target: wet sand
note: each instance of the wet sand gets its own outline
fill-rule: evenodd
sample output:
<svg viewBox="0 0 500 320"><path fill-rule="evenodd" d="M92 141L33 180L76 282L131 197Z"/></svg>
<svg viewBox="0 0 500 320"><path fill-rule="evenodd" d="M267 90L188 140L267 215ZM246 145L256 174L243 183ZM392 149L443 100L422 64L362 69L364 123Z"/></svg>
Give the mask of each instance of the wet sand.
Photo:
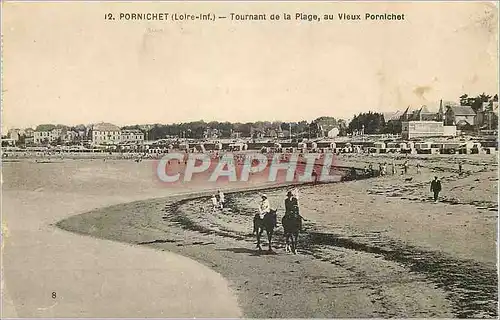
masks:
<svg viewBox="0 0 500 320"><path fill-rule="evenodd" d="M242 315L234 292L229 287L227 280L211 269L188 258L169 252L161 252L144 247L92 238L64 231L54 226L59 220L94 209L131 201L161 197L174 192L157 186L152 179L152 167L149 162L135 163L131 161L98 161L78 160L53 163L35 163L31 161L22 161L14 163L3 162L2 225L2 293L2 317L41 317L45 318L68 317L214 317L237 317ZM176 192L193 192L187 189Z"/></svg>
<svg viewBox="0 0 500 320"><path fill-rule="evenodd" d="M307 218L301 238L298 255L285 254L280 226L274 241L275 254L261 254L255 250L255 240L251 234L251 219L256 210L256 192L237 192L228 196L230 210L212 215L208 193L194 199L166 198L124 204L96 210L61 221L57 224L66 230L182 254L198 261L223 275L236 293L244 317L440 317L497 318L497 280L496 264L497 198L497 168L495 156L461 156L466 174L458 176L455 156L419 156L423 167L421 174L416 173L414 157L410 157L410 171L406 176L398 175L335 184L301 187L301 212ZM348 155L339 157L339 164L362 167L368 163L392 162L389 156L370 156ZM430 199L429 182L435 174L443 179L442 201L435 203ZM266 191L281 217L283 213L283 201L286 188ZM404 161L402 156L397 163Z"/></svg>

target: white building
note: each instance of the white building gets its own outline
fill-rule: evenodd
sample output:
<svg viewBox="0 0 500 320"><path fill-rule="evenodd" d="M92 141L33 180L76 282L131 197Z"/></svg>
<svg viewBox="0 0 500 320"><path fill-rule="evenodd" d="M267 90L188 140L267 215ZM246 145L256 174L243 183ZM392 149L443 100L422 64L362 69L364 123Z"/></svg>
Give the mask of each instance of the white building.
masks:
<svg viewBox="0 0 500 320"><path fill-rule="evenodd" d="M456 136L456 126L444 126L443 122L439 121L407 121L402 123L402 139L408 139L426 137Z"/></svg>
<svg viewBox="0 0 500 320"><path fill-rule="evenodd" d="M61 128L55 128L51 130L38 130L34 131L33 139L35 144L48 143L52 142L58 139L58 138L62 138L63 133L63 129Z"/></svg>
<svg viewBox="0 0 500 320"><path fill-rule="evenodd" d="M92 129L92 142L94 145L111 144L118 144L121 140L121 130L118 126L108 123L99 123L94 125Z"/></svg>
<svg viewBox="0 0 500 320"><path fill-rule="evenodd" d="M126 129L122 130L121 131L121 142L126 143L142 144L144 141L144 134L141 130L135 129L130 129L124 130Z"/></svg>

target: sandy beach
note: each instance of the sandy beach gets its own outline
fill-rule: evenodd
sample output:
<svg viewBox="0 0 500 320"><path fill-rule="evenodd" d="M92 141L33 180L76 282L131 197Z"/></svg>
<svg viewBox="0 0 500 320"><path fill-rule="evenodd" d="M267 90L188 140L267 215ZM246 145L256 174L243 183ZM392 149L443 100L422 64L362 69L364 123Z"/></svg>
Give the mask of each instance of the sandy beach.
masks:
<svg viewBox="0 0 500 320"><path fill-rule="evenodd" d="M407 175L399 174L357 181L300 187L300 203L302 215L308 219L301 234L298 255L285 254L281 226L274 240L275 254L259 254L255 248L255 240L251 233L251 219L256 210L257 193L253 191L237 192L227 195L229 210L212 214L209 193L131 202L98 209L60 221L57 225L66 230L95 237L134 244L138 247L151 247L160 251L177 253L197 261L221 274L228 281L231 291L236 293L238 305L244 317L444 317L497 318L496 234L497 230L497 157L488 155L463 156L409 156L410 169ZM393 162L391 156L342 155L338 160L339 165L362 167L370 163ZM266 190L273 206L278 208L279 219L283 214L283 203L286 187ZM432 202L428 184L435 174L443 181L442 197L438 203ZM464 163L464 174L458 175L457 161ZM423 166L421 173L416 173L415 164L418 160ZM400 156L393 161L400 165L406 158Z"/></svg>
<svg viewBox="0 0 500 320"><path fill-rule="evenodd" d="M83 236L59 229L54 225L60 220L95 209L132 201L165 196L173 191L157 187L152 181L151 164L128 161L95 161L83 160L37 163L33 161L3 162L2 224L3 246L2 268L3 302L2 316L7 317L41 317L45 318L70 317L237 317L242 315L235 296L228 283L221 275L190 259L170 252L161 252L147 248ZM187 189L176 192L192 192ZM205 304L210 299L214 304Z"/></svg>

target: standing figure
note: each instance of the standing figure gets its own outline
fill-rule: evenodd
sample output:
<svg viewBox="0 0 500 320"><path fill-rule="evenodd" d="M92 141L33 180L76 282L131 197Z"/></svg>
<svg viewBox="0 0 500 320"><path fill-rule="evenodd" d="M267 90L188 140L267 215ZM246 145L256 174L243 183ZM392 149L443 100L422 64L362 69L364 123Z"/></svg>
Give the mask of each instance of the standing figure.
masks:
<svg viewBox="0 0 500 320"><path fill-rule="evenodd" d="M441 181L437 178L439 177L435 176L433 181L431 182L430 191L433 192L433 197L435 202L437 202L439 194L442 188L441 185Z"/></svg>
<svg viewBox="0 0 500 320"><path fill-rule="evenodd" d="M403 165L404 170L404 174L407 174L409 165L408 164L408 160L406 160Z"/></svg>
<svg viewBox="0 0 500 320"><path fill-rule="evenodd" d="M216 195L215 194L211 197L213 208L213 212L215 212L219 207L219 206Z"/></svg>
<svg viewBox="0 0 500 320"><path fill-rule="evenodd" d="M224 207L225 201L225 197L223 192L221 191L219 191L219 201L220 209L222 210Z"/></svg>
<svg viewBox="0 0 500 320"><path fill-rule="evenodd" d="M420 162L417 162L416 166L417 172L417 174L420 174L421 170L421 166Z"/></svg>
<svg viewBox="0 0 500 320"><path fill-rule="evenodd" d="M316 184L317 183L318 177L317 173L315 169L313 169L312 172L313 184Z"/></svg>
<svg viewBox="0 0 500 320"><path fill-rule="evenodd" d="M458 165L459 174L462 174L462 168L463 170L462 165L461 161Z"/></svg>

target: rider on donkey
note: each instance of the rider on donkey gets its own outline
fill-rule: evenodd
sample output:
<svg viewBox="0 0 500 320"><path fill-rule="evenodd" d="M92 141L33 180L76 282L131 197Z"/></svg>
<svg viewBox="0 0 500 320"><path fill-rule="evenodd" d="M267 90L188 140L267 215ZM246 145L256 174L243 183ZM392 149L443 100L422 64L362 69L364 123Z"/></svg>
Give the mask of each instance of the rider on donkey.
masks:
<svg viewBox="0 0 500 320"><path fill-rule="evenodd" d="M266 214L270 212L271 209L269 200L267 199L267 195L263 194L261 196L261 200L259 206L259 215L260 219L263 219Z"/></svg>
<svg viewBox="0 0 500 320"><path fill-rule="evenodd" d="M300 231L302 227L302 221L304 218L300 215L298 201L295 195L290 191L288 191L287 196L285 200L285 216L292 215L298 218L299 218L299 223L300 227Z"/></svg>

